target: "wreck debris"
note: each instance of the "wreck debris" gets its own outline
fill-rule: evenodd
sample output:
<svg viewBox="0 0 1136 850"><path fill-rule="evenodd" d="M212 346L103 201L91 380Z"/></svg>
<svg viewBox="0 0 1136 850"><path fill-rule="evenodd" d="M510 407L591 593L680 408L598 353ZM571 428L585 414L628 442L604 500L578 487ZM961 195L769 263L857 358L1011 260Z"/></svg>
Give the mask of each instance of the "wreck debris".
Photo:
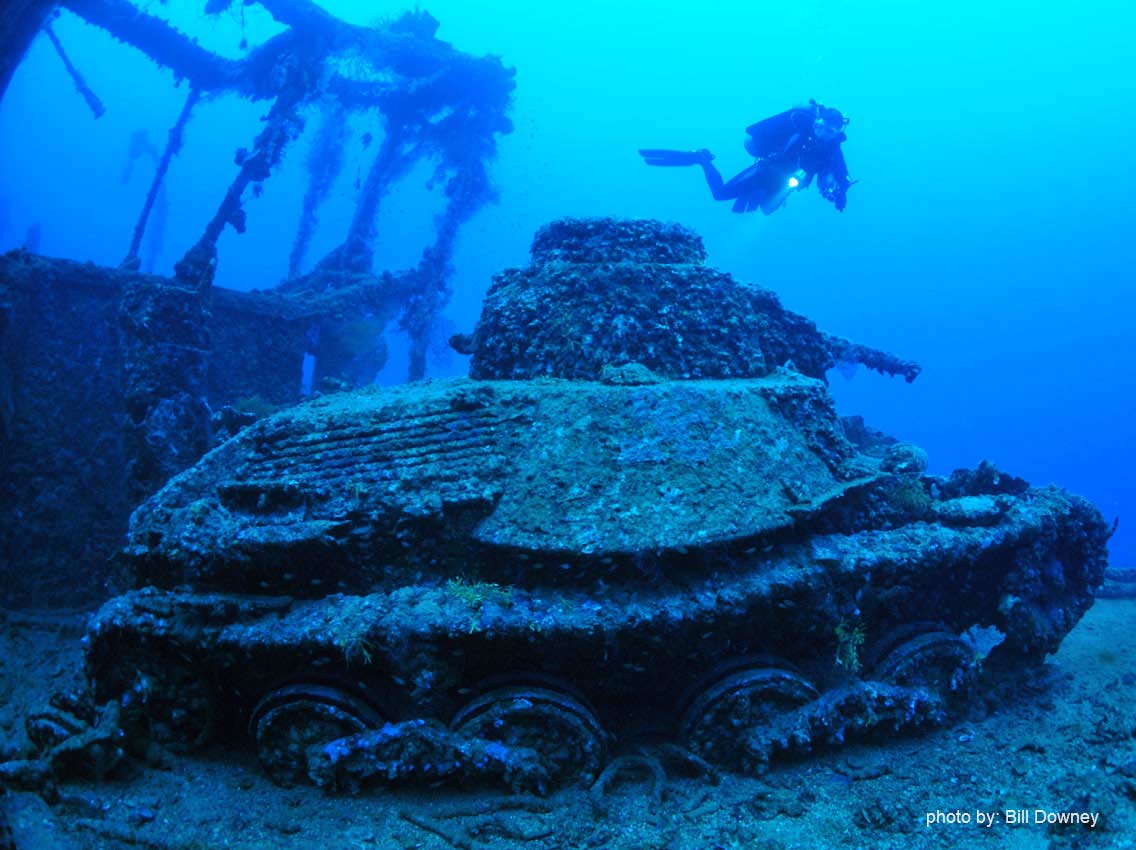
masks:
<svg viewBox="0 0 1136 850"><path fill-rule="evenodd" d="M649 790L647 796L651 808L657 810L661 803L666 783L666 774L661 762L654 754L644 749L638 753L621 755L611 759L589 790L589 799L595 813L606 815L608 808L605 795L610 788L614 786L617 778L620 774L639 773L647 777Z"/></svg>
<svg viewBox="0 0 1136 850"><path fill-rule="evenodd" d="M98 119L105 113L106 109L102 102L89 86L83 76L70 60L62 44L55 33L50 24L45 24L43 29L63 63L77 90L91 110L94 118Z"/></svg>
<svg viewBox="0 0 1136 850"><path fill-rule="evenodd" d="M145 54L187 85L184 105L170 132L133 229L120 273L14 252L0 260L0 437L6 441L0 469L16 520L0 527L0 553L24 567L0 583L5 595L37 573L39 592L54 582L28 565L82 560L87 569L83 582L62 579L55 584L85 589L80 597L52 598L55 604L77 602L100 584L109 542L125 529L130 501L144 497L212 446L211 410L292 404L306 392L345 388L372 381L387 356L383 334L397 325L410 336L409 379L425 377L427 346L449 297L454 247L465 220L494 196L487 169L501 135L509 133L514 72L495 57L471 57L436 37L438 22L424 12L411 12L383 25L356 26L337 19L309 0L264 0L259 4L288 29L235 60L216 55L163 19L126 0L65 0L57 6ZM174 278L137 274L144 237L161 223L165 181L201 102L222 93L271 104L250 146L236 153L236 172L196 241L175 264ZM228 225L241 232L248 226L245 204L321 114L324 124L308 165L311 181L289 260L289 280L268 291L240 293L215 287L218 237ZM382 201L413 168L424 163L434 169L428 188L444 194L445 206L412 269L374 268L382 237L374 224ZM337 169L348 129L364 133L368 180L355 199L354 219L334 251L309 263L306 254L320 207ZM53 6L48 2L17 0L0 10L0 92ZM54 516L71 490L88 494L91 516ZM48 410L82 411L87 424L61 420ZM77 478L71 469L100 466L97 477ZM40 539L43 552L29 552L28 539ZM36 359L49 349L54 371ZM77 349L90 367L69 363ZM44 381L63 385L44 394ZM213 12L229 4L208 3Z"/></svg>
<svg viewBox="0 0 1136 850"><path fill-rule="evenodd" d="M11 305L0 299L0 445L4 444L10 434L15 416L15 405L13 383L10 364L9 343L9 329Z"/></svg>
<svg viewBox="0 0 1136 850"><path fill-rule="evenodd" d="M1098 594L1098 598L1123 599L1136 599L1136 569L1131 568L1111 567L1105 572L1104 583Z"/></svg>
<svg viewBox="0 0 1136 850"><path fill-rule="evenodd" d="M186 80L201 91L232 90L247 97L257 92L250 79L254 68L264 61L265 54L252 55L242 63L216 56L161 19L139 9L129 0L66 0L57 6L75 14L89 23L105 30L117 39L140 50L158 64L171 70L179 80ZM279 43L275 48L280 51L284 45Z"/></svg>
<svg viewBox="0 0 1136 850"><path fill-rule="evenodd" d="M211 265L197 282L132 277L125 284L119 304L119 322L122 357L122 393L128 415L126 438L131 461L128 470L127 493L131 502L139 500L183 468L186 458L200 457L210 446L210 412L208 403L209 337L207 300L212 271Z"/></svg>
<svg viewBox="0 0 1136 850"><path fill-rule="evenodd" d="M446 828L418 814L407 809L400 809L399 814L400 818L427 833L437 836L457 850L473 850L474 846L473 842L464 834L453 833Z"/></svg>
<svg viewBox="0 0 1136 850"><path fill-rule="evenodd" d="M4 95L10 80L26 51L47 20L56 4L54 0L8 0L0 6L0 99Z"/></svg>
<svg viewBox="0 0 1136 850"><path fill-rule="evenodd" d="M81 779L101 780L115 771L125 757L126 736L121 725L121 708L118 702L112 701L96 711L81 715L54 705L29 715L25 720L28 737L34 751L31 758L0 761L0 787L51 793L55 783Z"/></svg>
<svg viewBox="0 0 1136 850"><path fill-rule="evenodd" d="M227 224L239 233L246 231L246 215L242 205L244 191L252 183L266 180L281 159L286 148L302 131L303 124L296 111L309 94L308 71L294 61L287 61L276 69L282 80L279 93L266 119L266 126L257 137L251 151L238 150L235 161L240 170L230 185L216 213L206 226L204 235L174 267L178 277L186 281L201 280L207 275L206 267L216 263L216 241Z"/></svg>
<svg viewBox="0 0 1136 850"><path fill-rule="evenodd" d="M122 534L132 506L126 498L123 473L130 459L124 452L121 356L118 337L118 304L108 270L84 263L45 260L16 250L0 257L0 404L6 429L0 456L0 501L9 507L0 523L0 600L9 605L33 600L39 605L76 605L104 594L105 562Z"/></svg>
<svg viewBox="0 0 1136 850"><path fill-rule="evenodd" d="M305 332L315 324L323 328L318 380L349 386L355 352L353 316L368 313L393 320L409 294L409 285L399 276L360 275L322 291L239 292L216 286L208 292L208 314L201 312L202 300L194 290L166 277L13 251L0 256L0 501L11 507L0 523L0 605L74 605L103 598L110 554L119 546L135 499L166 480L161 476L182 468L215 443L207 418L229 406L237 412L228 423L258 417L297 400ZM168 430L192 425L195 435ZM206 407L196 401L204 387Z"/></svg>
<svg viewBox="0 0 1136 850"><path fill-rule="evenodd" d="M135 227L127 255L122 264L124 268L136 270L141 266L138 254L150 213L161 189L172 158L180 151L182 145L184 129L192 111L199 98L199 92L192 88L179 115L169 132L167 143L158 162L145 202Z"/></svg>
<svg viewBox="0 0 1136 850"><path fill-rule="evenodd" d="M289 30L252 49L244 59L232 60L213 54L164 20L139 9L127 0L65 0L60 6L136 48L189 84L191 90L146 197L125 262L130 269L138 264L138 246L170 160L180 147L183 130L197 99L226 91L254 100L274 101L252 146L236 153L237 173L200 238L174 267L182 284L208 291L215 274L217 239L227 225L242 233L248 226L243 202L245 191L269 178L291 144L304 132L303 108L314 105L326 115L309 164L311 179L289 261L289 276L299 276L319 208L340 166L347 113L359 112L377 120L373 134L382 138L358 198L352 222L340 246L313 266L314 276L372 275L378 233L375 222L381 200L420 160L434 163L432 182L446 192L447 206L436 222L436 233L415 268L400 273L410 289L398 323L411 339L410 380L426 376L425 351L438 316L449 300L452 250L461 225L494 196L485 167L496 151L496 137L512 131L508 116L514 73L495 57L471 58L436 38L437 21L424 12L409 12L384 26L362 27L337 19L309 0L259 0L259 4ZM77 84L97 113L96 98L70 65ZM218 12L228 4L212 3L207 11ZM384 314L383 324L396 317Z"/></svg>
<svg viewBox="0 0 1136 850"><path fill-rule="evenodd" d="M410 154L421 152L413 149L408 153L403 153L402 148L406 142L401 128L397 126L389 130L368 173L345 241L319 263L319 269L360 273L370 270L372 266L376 228L375 219L380 201L390 185L402 176L412 165L415 157Z"/></svg>
<svg viewBox="0 0 1136 850"><path fill-rule="evenodd" d="M326 199L343 165L343 149L347 135L346 110L337 103L331 103L325 109L320 127L314 140L307 161L309 183L304 196L300 220L289 258L289 277L295 277L299 274L317 223L318 208Z"/></svg>

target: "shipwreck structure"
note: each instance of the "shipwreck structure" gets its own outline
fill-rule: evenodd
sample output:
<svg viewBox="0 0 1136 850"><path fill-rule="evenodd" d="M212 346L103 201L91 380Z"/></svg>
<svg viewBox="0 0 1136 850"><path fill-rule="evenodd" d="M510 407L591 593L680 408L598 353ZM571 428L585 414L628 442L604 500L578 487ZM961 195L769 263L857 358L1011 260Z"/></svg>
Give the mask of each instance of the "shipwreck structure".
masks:
<svg viewBox="0 0 1136 850"><path fill-rule="evenodd" d="M215 55L165 20L126 0L17 0L0 10L0 96L36 36L49 38L95 118L107 109L51 27L58 14L76 15L174 72L183 106L156 158L152 181L132 232L123 234L123 260L119 268L103 268L15 251L0 260L0 500L11 507L0 524L1 602L76 603L102 593L102 564L121 539L131 507L201 455L245 413L292 402L325 386L350 386L361 345L382 347L382 330L396 323L409 337L409 380L424 378L429 336L450 295L453 250L464 221L495 196L487 169L501 135L509 133L514 71L495 57L471 57L436 37L437 21L421 10L371 28L347 24L308 0L256 0L285 29L236 60ZM223 92L268 104L262 128L235 156L232 181L169 277L140 274L139 250L165 179L201 98ZM312 136L308 183L289 255L290 277L272 290L241 294L214 286L218 238L225 229L254 227L243 206L305 133ZM432 183L446 199L418 263L407 269L376 269L377 215L382 199L410 170L424 162L433 165ZM366 129L373 154L355 197L354 215L337 248L313 262L307 255L320 208L342 164L350 118ZM225 12L236 0L202 0L203 15ZM367 320L371 338L361 343L356 323ZM73 565L81 562L83 579L77 582Z"/></svg>

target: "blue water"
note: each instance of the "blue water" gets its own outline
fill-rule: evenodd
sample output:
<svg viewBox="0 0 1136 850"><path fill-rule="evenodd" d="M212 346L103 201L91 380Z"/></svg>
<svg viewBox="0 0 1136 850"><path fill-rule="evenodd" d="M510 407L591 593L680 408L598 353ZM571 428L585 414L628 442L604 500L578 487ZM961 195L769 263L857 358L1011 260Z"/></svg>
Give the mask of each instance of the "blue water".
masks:
<svg viewBox="0 0 1136 850"><path fill-rule="evenodd" d="M532 232L549 219L567 215L648 216L684 222L704 235L713 265L779 292L784 302L828 331L920 361L926 371L912 386L866 373L831 378L840 409L927 449L935 473L988 460L1036 484L1057 483L1090 498L1121 526L1111 545L1115 565L1136 565L1136 459L1132 448L1136 403L1133 153L1136 142L1136 13L1129 3L958 2L929 5L835 2L672 4L578 0L568 4L447 0L424 4L442 23L437 36L470 53L495 53L517 69L513 134L502 139L493 171L501 201L478 214L463 231L448 318L461 330L471 329L492 272L525 262ZM142 128L159 148L187 93L145 58L64 12L54 28L108 111L95 122L45 39L37 40L0 105L0 248L18 247L35 224L40 252L115 265L122 259L153 168L145 159L121 182L131 135ZM750 162L742 147L744 126L814 97L850 116L845 154L856 184L841 215L812 192L799 194L773 216L739 215L712 201L696 169L647 169L636 156L636 147L711 148L726 176ZM144 264L164 274L197 238L235 172L232 151L251 142L266 106L224 96L199 106L168 179L169 218L163 241L143 248ZM309 133L266 184L263 198L248 200L249 233L221 237L218 283L235 288L269 287L284 276L305 183L304 155ZM382 266L409 266L429 239L438 199L421 188L428 174L417 170L385 204L380 220ZM200 19L201 0L138 3L169 18L210 48L238 58L241 37L256 45L277 30L259 7L236 7L209 21ZM338 242L350 214L355 176L375 152L358 142L364 127L356 121L345 168L308 257L313 261ZM326 7L359 23L396 15L414 4L341 0ZM438 355L433 375L461 373L465 359ZM380 378L396 381L406 368L395 361Z"/></svg>

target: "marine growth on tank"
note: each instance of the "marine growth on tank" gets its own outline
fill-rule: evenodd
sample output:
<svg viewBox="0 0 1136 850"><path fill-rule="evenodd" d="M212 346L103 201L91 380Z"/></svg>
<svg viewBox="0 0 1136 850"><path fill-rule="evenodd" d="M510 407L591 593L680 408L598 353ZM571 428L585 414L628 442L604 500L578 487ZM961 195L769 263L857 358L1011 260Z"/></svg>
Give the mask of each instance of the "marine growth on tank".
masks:
<svg viewBox="0 0 1136 850"><path fill-rule="evenodd" d="M1136 830L1136 654L1127 638L1136 590L1136 540L1128 528L1136 365L1125 322L1131 311L1123 133L1100 131L1102 117L1132 113L1131 8L1082 12L1057 6L854 9L812 0L782 8L453 2L364 4L353 0L18 0L0 9L0 601L0 850L211 847L528 848L1128 847Z"/></svg>

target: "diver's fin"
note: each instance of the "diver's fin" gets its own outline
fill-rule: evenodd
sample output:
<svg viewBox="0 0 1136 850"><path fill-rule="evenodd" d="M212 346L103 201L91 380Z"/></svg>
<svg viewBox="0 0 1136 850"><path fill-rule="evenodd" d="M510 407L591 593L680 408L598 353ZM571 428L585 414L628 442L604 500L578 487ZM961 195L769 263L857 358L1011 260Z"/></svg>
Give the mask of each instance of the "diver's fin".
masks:
<svg viewBox="0 0 1136 850"><path fill-rule="evenodd" d="M686 151L659 149L640 149L639 153L648 165L657 166L686 166L707 163L713 160L713 155L707 150Z"/></svg>

